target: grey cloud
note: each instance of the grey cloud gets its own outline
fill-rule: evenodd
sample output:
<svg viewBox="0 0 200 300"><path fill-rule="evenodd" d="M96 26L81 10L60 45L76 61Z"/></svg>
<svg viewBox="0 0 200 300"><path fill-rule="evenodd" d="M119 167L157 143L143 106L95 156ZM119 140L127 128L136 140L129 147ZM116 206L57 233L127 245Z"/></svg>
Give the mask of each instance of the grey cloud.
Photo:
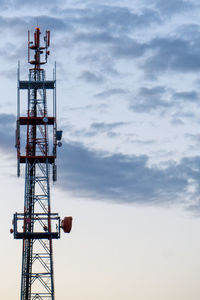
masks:
<svg viewBox="0 0 200 300"><path fill-rule="evenodd" d="M165 169L153 166L149 166L149 160L148 156L142 156L119 154L113 154L91 150L78 143L68 142L63 141L63 146L59 151L59 173L60 177L58 182L60 187L76 196L85 198L89 197L94 200L107 201L125 203L132 203L152 205L154 204L163 205L174 203L179 203L183 204L190 198L194 200L198 198L200 187L199 179L200 173L200 157L183 158L179 163L172 162L168 164ZM1 113L0 117L1 149L14 152L14 126L15 116ZM190 186L191 179L195 184L196 189L191 191ZM123 125L118 123L113 123L112 126L116 127ZM93 127L101 127L101 125L93 125Z"/></svg>
<svg viewBox="0 0 200 300"><path fill-rule="evenodd" d="M71 30L71 24L67 23L66 20L63 19L58 16L58 17L55 16L41 15L38 18L38 23L41 29L45 30L49 29L53 31L53 32L60 31L67 31ZM31 18L31 22L32 24L35 20L35 18Z"/></svg>
<svg viewBox="0 0 200 300"><path fill-rule="evenodd" d="M129 124L126 122L122 122L106 123L100 122L98 123L92 123L90 127L93 130L95 130L99 132L99 131L102 132L110 130L116 128Z"/></svg>
<svg viewBox="0 0 200 300"><path fill-rule="evenodd" d="M190 139L191 140L199 143L200 141L200 134L191 134L187 133L186 132L185 137Z"/></svg>
<svg viewBox="0 0 200 300"><path fill-rule="evenodd" d="M163 14L163 16L167 15L171 15L170 16L176 13L179 13L184 11L188 11L194 8L195 6L194 2L193 1L175 0L170 0L166 1L160 0L156 2L156 6L159 11Z"/></svg>
<svg viewBox="0 0 200 300"><path fill-rule="evenodd" d="M71 128L71 133L73 136L92 137L102 133L107 135L110 138L114 138L117 136L119 136L119 133L113 132L112 130L116 128L118 128L124 126L128 124L127 122L119 122L109 123L99 122L95 122L93 123L92 123L89 129L86 129L76 130L73 128ZM69 129L68 132L70 131Z"/></svg>
<svg viewBox="0 0 200 300"><path fill-rule="evenodd" d="M2 10L3 10L9 7L9 2L5 0L1 0L0 2L0 6Z"/></svg>
<svg viewBox="0 0 200 300"><path fill-rule="evenodd" d="M13 115L7 114L0 114L0 120L1 130L3 125L4 129L5 129L5 127L9 126L7 127L10 127L11 123L12 125L16 119L17 118Z"/></svg>
<svg viewBox="0 0 200 300"><path fill-rule="evenodd" d="M96 136L97 132L95 131L83 129L79 129L81 130L74 130L72 133L73 136L79 137L83 137L83 136L88 138Z"/></svg>
<svg viewBox="0 0 200 300"><path fill-rule="evenodd" d="M120 134L112 131L104 130L100 131L94 130L88 130L82 129L80 130L75 130L72 135L78 137L82 137L91 138L99 134L99 133L103 133L104 134L109 138L115 138L120 136Z"/></svg>
<svg viewBox="0 0 200 300"><path fill-rule="evenodd" d="M191 121L199 121L199 119L195 114L194 112L185 112L181 110L172 115L172 119L181 119L181 121L183 121L182 119L189 119ZM188 120L187 121L188 123Z"/></svg>
<svg viewBox="0 0 200 300"><path fill-rule="evenodd" d="M119 39L120 38L114 37L109 33L102 33L96 32L98 33L92 32L91 31L87 33L78 33L74 35L74 42L78 43L82 42L96 44L102 44L111 45L117 43L118 43Z"/></svg>
<svg viewBox="0 0 200 300"><path fill-rule="evenodd" d="M144 55L147 48L148 48L146 44L140 43L135 40L130 38L127 35L130 28L131 31L140 26L146 26L149 22L157 20L154 11L146 10L137 15L131 12L128 8L103 6L95 6L91 11L91 15L86 8L80 9L69 9L69 11L65 10L59 15L59 10L52 11L52 16L44 15L38 15L38 17L27 16L19 17L0 17L0 25L7 30L13 29L14 35L17 31L16 37L21 39L26 33L25 31L29 28L38 23L42 30L51 29L55 32L55 35L60 32L64 33L66 30L68 33L68 40L70 40L71 45L76 45L82 42L93 45L93 52L96 46L98 53L100 45L105 46L106 53L109 53L109 59L113 61L113 58L129 58L140 57ZM24 51L16 51L18 58L21 52L24 57ZM116 71L111 68L106 71L112 72ZM86 26L88 30L81 31ZM119 32L115 33L115 28ZM64 47L65 42L61 45ZM102 28L102 30L98 30L98 28ZM122 28L121 32L119 28Z"/></svg>
<svg viewBox="0 0 200 300"><path fill-rule="evenodd" d="M171 124L176 126L179 125L184 125L185 123L179 118L172 118L171 120Z"/></svg>
<svg viewBox="0 0 200 300"><path fill-rule="evenodd" d="M115 132L109 131L108 130L107 135L108 137L112 139L113 139L120 136L120 134Z"/></svg>
<svg viewBox="0 0 200 300"><path fill-rule="evenodd" d="M84 81L89 83L100 84L104 82L104 80L103 76L99 75L96 74L88 71L84 71L86 72L82 72L82 73L79 77L79 78L84 80Z"/></svg>
<svg viewBox="0 0 200 300"><path fill-rule="evenodd" d="M127 8L117 7L104 7L103 5L103 9L96 7L91 13L87 13L87 17L78 19L80 23L83 27L89 24L89 31L81 31L78 27L73 39L75 43L89 43L96 47L103 46L107 46L107 50L111 53L113 57L122 58L132 58L139 57L143 56L146 50L148 50L148 45L139 42L135 39L130 38L128 35L129 30L134 31L140 27L144 27L148 26L152 22L158 22L155 11L146 9L139 14L134 14L130 12ZM127 17L127 12L131 17L132 22L130 21L130 17ZM76 18L71 22L77 22ZM120 32L119 26L123 28ZM95 28L101 29L103 30L95 30ZM83 12L85 13L81 12L82 15L87 12ZM98 19L98 14L101 16Z"/></svg>
<svg viewBox="0 0 200 300"><path fill-rule="evenodd" d="M111 49L113 55L117 58L125 58L127 59L132 58L136 58L140 57L144 55L146 50L148 49L148 45L147 45L144 43L140 43L135 40L128 38L124 37L116 40L115 41L112 46Z"/></svg>
<svg viewBox="0 0 200 300"><path fill-rule="evenodd" d="M191 42L178 38L156 38L150 42L148 46L154 53L151 57L147 58L146 62L144 63L144 67L146 71L150 74L157 74L164 71L168 70L172 70L182 72L198 72L200 69L200 59L199 46L199 42L189 43Z"/></svg>
<svg viewBox="0 0 200 300"><path fill-rule="evenodd" d="M74 39L78 42L92 43L93 45L107 47L107 51L112 55L112 59L117 59L121 58L126 59L135 59L143 57L145 60L141 65L146 73L150 77L155 76L165 71L171 70L181 72L198 72L200 69L200 55L199 51L200 45L200 38L192 41L181 38L156 38L148 42L140 42L125 35L121 36L114 36L110 33L101 33L89 32L91 33L77 34ZM148 51L148 56L145 55Z"/></svg>
<svg viewBox="0 0 200 300"><path fill-rule="evenodd" d="M6 35L11 37L9 43L6 38L4 43L4 39L2 37L2 41L0 49L0 56L3 60L16 62L20 59L24 60L27 55L27 30L31 28L31 40L33 37L33 30L34 32L33 26L36 22L36 18L28 16L22 17L0 17L0 26ZM40 26L43 34L45 33L44 31L48 29L52 29L56 33L60 30L68 30L68 26L63 21L58 18L46 16L41 16L40 21ZM1 75L6 77L6 73L2 72ZM16 42L16 39L20 41Z"/></svg>
<svg viewBox="0 0 200 300"><path fill-rule="evenodd" d="M66 21L59 17L53 16L44 15L40 15L36 18L28 15L22 17L14 16L5 17L0 16L0 24L1 28L5 30L5 32L9 32L11 38L15 34L15 38L19 38L22 39L27 38L27 31L28 29L32 30L36 25L38 21L38 23L42 31L49 29L54 31L54 32L66 30L71 30L71 29L70 25L66 23Z"/></svg>
<svg viewBox="0 0 200 300"><path fill-rule="evenodd" d="M140 95L146 97L150 97L159 96L159 97L163 95L163 92L164 94L166 90L165 87L161 86L155 86L157 87L149 88L144 87L140 89Z"/></svg>
<svg viewBox="0 0 200 300"><path fill-rule="evenodd" d="M71 19L74 24L77 24L84 28L96 30L100 30L104 32L111 32L116 34L133 31L139 28L143 28L150 25L154 23L160 23L160 18L158 14L155 10L149 9L143 9L140 13L136 13L132 11L127 7L103 5L98 5L96 4L89 7L83 9L65 10L62 11L61 14L66 16Z"/></svg>
<svg viewBox="0 0 200 300"><path fill-rule="evenodd" d="M107 51L111 52L112 56L113 56L117 58L130 58L139 57L143 56L146 50L148 50L149 46L148 44L138 42L138 41L129 37L124 34L119 36L115 36L111 33L107 32L95 32L91 31L86 33L78 33L74 35L74 42L79 43L81 42L86 43L91 43L94 47L94 45L99 46L108 46Z"/></svg>
<svg viewBox="0 0 200 300"><path fill-rule="evenodd" d="M123 89L119 88L112 88L114 89L110 89L100 93L96 94L95 97L100 98L105 98L117 95L123 95L127 94L127 91Z"/></svg>
<svg viewBox="0 0 200 300"><path fill-rule="evenodd" d="M37 18L28 16L25 18L26 22L29 26L34 24L38 22L38 26L40 27L41 31L48 30L53 30L54 32L61 31L66 30L64 31L69 31L71 28L70 24L66 24L68 23L63 19L59 17L54 16L50 16L43 14L42 14L37 17Z"/></svg>
<svg viewBox="0 0 200 300"><path fill-rule="evenodd" d="M15 139L14 135L15 129L14 129L16 118L14 115L6 114L0 114L0 131L1 141L0 148L5 151L10 153L14 152L14 147Z"/></svg>
<svg viewBox="0 0 200 300"><path fill-rule="evenodd" d="M64 143L61 155L60 176L59 183L62 188L71 192L76 196L83 197L88 197L105 201L127 203L156 204L163 205L173 203L184 202L184 197L197 196L196 192L189 192L188 189L190 186L189 179L194 180L197 185L197 190L199 190L200 162L200 157L189 158L185 158L178 164L172 163L164 169L160 169L156 167L148 167L148 156L131 156L120 154L114 154L102 153L87 149L80 144L72 143Z"/></svg>
<svg viewBox="0 0 200 300"><path fill-rule="evenodd" d="M174 93L173 97L180 100L183 100L195 102L197 101L199 97L197 92L195 91L190 91L188 92L178 92Z"/></svg>
<svg viewBox="0 0 200 300"><path fill-rule="evenodd" d="M121 58L129 59L143 57L148 50L153 51L155 54L148 58L144 64L144 69L149 73L156 73L170 69L181 71L198 71L200 67L199 57L200 58L198 43L192 45L180 39L155 39L148 43L140 42L135 39L129 38L128 33L136 29L145 27L156 22L160 22L158 15L155 10L149 9L144 9L137 13L125 7L110 6L104 5L93 5L90 9L86 6L80 9L75 4L73 8L59 10L59 8L52 10L52 16L44 15L38 15L38 21L41 27L45 29L52 29L55 33L68 31L69 35L67 39L71 39L75 42L74 45L81 42L92 44L95 50L95 44L98 51L101 45L106 48L106 52L110 54L110 59ZM14 28L14 31L20 32L38 22L35 17L25 16L22 18L20 17L0 18L0 25L3 28ZM165 1L167 6L172 6L183 7L186 2L180 1L171 2ZM83 75L83 79L92 81L92 76ZM157 2L157 7L164 5L162 0ZM11 3L23 3L18 0ZM53 1L50 1L50 11L53 3ZM30 1L26 1L24 5L28 5ZM41 1L37 0L36 7ZM93 82L96 80L93 75ZM47 3L45 0L41 3Z"/></svg>
<svg viewBox="0 0 200 300"><path fill-rule="evenodd" d="M99 77L103 77L102 78L103 81L107 80L107 77L115 77L119 75L119 73L115 68L115 62L113 59L112 55L105 49L101 49L100 53L97 48L96 50L95 48L94 52L85 54L85 52L82 56L81 54L77 59L79 65L80 63L88 66L88 65L92 66L97 70L98 68L98 72L92 72ZM103 75L99 75L99 73L101 74Z"/></svg>
<svg viewBox="0 0 200 300"><path fill-rule="evenodd" d="M111 32L97 32L91 31L84 33L79 33L75 34L75 41L79 43L82 42L92 44L97 50L100 47L110 53L113 59L135 59L143 57L144 58L144 62L140 64L149 77L155 76L165 71L171 70L181 72L198 72L200 69L200 55L199 51L200 45L200 40L199 38L187 40L182 37L168 37L162 38L158 37L153 39L148 42L142 42L135 39L131 38L125 34L123 35L115 35Z"/></svg>
<svg viewBox="0 0 200 300"><path fill-rule="evenodd" d="M131 99L130 104L130 108L135 111L140 113L152 111L153 110L170 108L171 107L171 103L163 98L166 92L165 88L161 86L157 86L159 87L145 88L146 87L140 88L138 95L137 96L137 97L132 96L133 99Z"/></svg>
<svg viewBox="0 0 200 300"><path fill-rule="evenodd" d="M89 109L93 106L91 105L85 105L87 106L76 107L72 107L68 108L69 110L74 111L84 111Z"/></svg>
<svg viewBox="0 0 200 300"><path fill-rule="evenodd" d="M200 190L199 180L200 170L200 157L198 156L195 157L185 158L182 159L180 164L179 167L182 172L187 175L188 179L193 179L196 185L196 189L195 194L197 197ZM199 197L198 198L199 200Z"/></svg>
<svg viewBox="0 0 200 300"><path fill-rule="evenodd" d="M0 114L0 123L2 131L4 126L4 129L8 127L9 129L16 119L17 118L13 115L7 114Z"/></svg>
<svg viewBox="0 0 200 300"><path fill-rule="evenodd" d="M1 4L3 4L3 8L6 9L16 9L31 8L37 10L41 9L41 7L48 9L55 5L55 1L51 0L42 0L44 1L36 0L32 1L14 0L1 0ZM65 1L61 0L57 0L56 2L57 6L59 4L61 4Z"/></svg>
<svg viewBox="0 0 200 300"><path fill-rule="evenodd" d="M155 141L153 140L143 140L137 139L133 139L132 138L131 143L141 145L150 145L155 144Z"/></svg>
<svg viewBox="0 0 200 300"><path fill-rule="evenodd" d="M27 30L29 26L34 24L35 26L36 20L37 19L28 15L21 17L23 16L15 16L13 13L13 15L8 17L6 16L0 16L0 23L1 29L4 29L4 33L8 31L10 31L10 35L11 37L13 33L15 36L15 38L17 38L21 37L21 33L22 33L26 34L26 38L27 36ZM18 33L16 36L16 32ZM19 33L20 31L20 35Z"/></svg>
<svg viewBox="0 0 200 300"><path fill-rule="evenodd" d="M198 41L199 40L200 28L199 24L184 24L182 25L181 25L177 28L176 33L177 34L179 38L184 38L184 40L190 40L188 41L194 40Z"/></svg>

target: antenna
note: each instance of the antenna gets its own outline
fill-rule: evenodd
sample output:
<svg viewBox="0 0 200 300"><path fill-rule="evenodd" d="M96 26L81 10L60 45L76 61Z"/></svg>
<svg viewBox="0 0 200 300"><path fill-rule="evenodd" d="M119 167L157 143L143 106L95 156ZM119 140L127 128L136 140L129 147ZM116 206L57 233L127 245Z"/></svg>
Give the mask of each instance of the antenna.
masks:
<svg viewBox="0 0 200 300"><path fill-rule="evenodd" d="M20 213L15 213L13 219L13 227L9 231L14 234L14 239L23 239L21 287L21 300L54 300L54 282L53 255L52 244L54 239L60 239L61 228L66 233L71 232L72 222L72 217L66 217L61 221L59 215L51 212L50 193L50 180L49 176L50 166L53 170L53 181L57 180L57 169L56 165L57 153L57 146L61 146L62 132L57 130L56 109L56 82L55 71L54 69L53 80L46 80L45 71L41 66L47 63L47 59L49 54L50 38L50 31L46 31L43 46L40 39L41 33L40 29L37 25L35 29L33 41L30 40L30 32L28 32L28 61L33 67L29 69L29 80L20 80L20 69L18 65L18 101L16 135L16 141L18 168L18 176L20 176L20 166L25 164L25 181L24 212ZM28 113L21 116L20 107L20 96L21 90L27 90L27 104L24 111ZM47 97L47 90L53 91L53 103L50 109ZM19 133L25 128L26 138ZM48 110L53 111L53 115L48 116ZM50 130L51 134L47 134Z"/></svg>

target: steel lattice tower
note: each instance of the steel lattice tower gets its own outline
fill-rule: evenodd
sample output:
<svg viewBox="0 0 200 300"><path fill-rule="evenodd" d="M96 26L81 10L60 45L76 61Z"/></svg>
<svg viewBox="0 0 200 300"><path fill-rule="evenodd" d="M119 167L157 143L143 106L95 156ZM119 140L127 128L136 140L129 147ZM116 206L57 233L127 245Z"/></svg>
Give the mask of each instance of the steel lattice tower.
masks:
<svg viewBox="0 0 200 300"><path fill-rule="evenodd" d="M25 180L24 213L14 213L12 234L14 232L14 239L23 239L22 262L21 287L21 300L32 300L37 299L54 300L54 279L52 239L60 239L60 227L66 232L70 232L72 223L72 217L66 217L60 222L59 214L51 212L50 197L50 185L49 180L50 166L52 166L53 181L57 180L56 158L57 146L61 146L62 131L57 131L56 114L56 69L54 69L53 76L53 80L46 80L45 71L41 66L47 63L47 59L49 54L50 36L50 32L47 30L44 39L44 45L41 47L40 37L41 33L39 28L36 28L34 34L34 41L30 42L30 33L28 33L28 62L33 66L29 71L29 78L25 81L20 80L20 70L18 66L18 94L16 140L18 167L18 176L20 176L20 165L25 163ZM27 90L27 100L26 115L21 117L20 105L21 103L21 90ZM48 116L47 90L53 91L51 106L52 116ZM23 143L21 140L26 134L26 139L24 143L25 149L21 151ZM33 55L33 60L30 59L32 51Z"/></svg>

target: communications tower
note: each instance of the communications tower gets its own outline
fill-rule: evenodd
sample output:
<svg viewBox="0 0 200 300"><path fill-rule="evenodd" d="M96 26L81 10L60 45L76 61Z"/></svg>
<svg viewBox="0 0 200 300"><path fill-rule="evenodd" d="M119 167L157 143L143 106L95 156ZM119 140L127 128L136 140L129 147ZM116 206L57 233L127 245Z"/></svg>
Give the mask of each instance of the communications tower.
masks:
<svg viewBox="0 0 200 300"><path fill-rule="evenodd" d="M13 220L13 227L10 231L14 234L14 239L23 239L22 262L21 287L21 296L20 300L54 300L54 280L52 240L60 238L60 228L69 234L72 224L72 217L65 217L61 222L59 215L51 212L49 175L52 168L53 181L57 181L57 170L56 166L57 146L61 146L62 131L57 131L56 110L56 68L54 68L52 80L46 80L45 71L41 66L47 63L47 59L50 53L48 49L50 45L50 31L46 31L43 43L40 41L41 33L40 28L36 28L34 34L34 39L30 42L30 34L28 31L28 62L33 66L29 70L28 80L20 80L20 69L18 66L18 88L17 111L16 141L17 155L17 173L20 177L20 168L21 164L25 164L25 180L24 213L15 213ZM22 104L21 92L26 89L25 108ZM51 95L51 101L47 101L48 96Z"/></svg>

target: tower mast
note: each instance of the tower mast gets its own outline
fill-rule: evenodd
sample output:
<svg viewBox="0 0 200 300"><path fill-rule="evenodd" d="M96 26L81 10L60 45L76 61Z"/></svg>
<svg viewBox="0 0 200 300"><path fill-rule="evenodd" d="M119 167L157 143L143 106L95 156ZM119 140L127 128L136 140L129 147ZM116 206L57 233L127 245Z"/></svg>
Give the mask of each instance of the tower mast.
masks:
<svg viewBox="0 0 200 300"><path fill-rule="evenodd" d="M56 112L56 69L54 69L52 80L46 80L45 71L41 66L47 63L47 59L50 53L48 49L50 45L50 31L46 31L44 38L44 45L41 45L40 37L41 33L40 28L36 27L34 34L34 40L30 42L30 34L28 31L28 62L33 66L29 70L29 75L28 80L20 80L20 70L18 66L18 99L17 118L16 137L17 159L17 173L20 177L20 165L25 163L25 180L24 213L15 213L13 220L13 228L10 233L14 233L14 239L23 239L22 254L21 295L20 300L36 300L34 299L54 300L54 279L52 239L60 239L60 228L69 233L71 231L72 221L72 217L65 217L61 222L58 213L51 213L50 196L50 185L49 180L50 166L52 166L53 181L57 181L57 170L56 166L57 146L61 146L62 131L57 131ZM27 98L26 115L22 116L20 107L21 101L20 97L22 89L27 91ZM52 107L49 107L47 100L47 90L53 91L53 96ZM53 114L48 116L48 109ZM24 150L21 145L25 145ZM31 57L33 52L33 60ZM23 140L26 135L25 142Z"/></svg>

